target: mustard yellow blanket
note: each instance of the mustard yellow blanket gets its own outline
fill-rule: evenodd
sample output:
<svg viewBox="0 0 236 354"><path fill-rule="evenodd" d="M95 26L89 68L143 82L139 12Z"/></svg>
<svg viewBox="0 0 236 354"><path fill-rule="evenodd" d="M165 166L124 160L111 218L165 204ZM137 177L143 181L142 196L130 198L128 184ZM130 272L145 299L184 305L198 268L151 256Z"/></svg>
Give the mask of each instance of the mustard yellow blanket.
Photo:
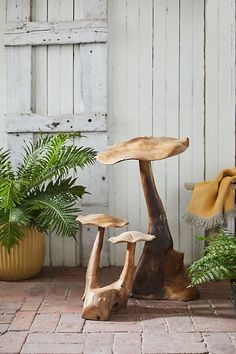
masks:
<svg viewBox="0 0 236 354"><path fill-rule="evenodd" d="M226 223L226 217L230 214L235 214L234 195L231 183L236 180L236 167L231 168L222 170L214 180L210 181L197 183L194 187L191 199L188 206L186 215L184 217L185 221L192 224L208 229L219 226L224 226Z"/></svg>

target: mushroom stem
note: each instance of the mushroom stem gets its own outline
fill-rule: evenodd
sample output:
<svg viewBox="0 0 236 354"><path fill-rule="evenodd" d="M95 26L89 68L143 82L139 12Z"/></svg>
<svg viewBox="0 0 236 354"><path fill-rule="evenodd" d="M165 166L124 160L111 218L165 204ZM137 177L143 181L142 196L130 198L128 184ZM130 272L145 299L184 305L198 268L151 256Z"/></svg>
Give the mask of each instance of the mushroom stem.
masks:
<svg viewBox="0 0 236 354"><path fill-rule="evenodd" d="M125 261L124 266L120 275L118 282L120 286L126 290L127 294L128 295L131 291L133 282L134 270L135 251L136 245L135 243L128 243L127 246Z"/></svg>
<svg viewBox="0 0 236 354"><path fill-rule="evenodd" d="M148 212L148 233L153 234L157 236L154 240L145 244L152 249L154 243L158 244L158 247L164 250L173 249L173 242L169 228L166 216L162 202L158 194L155 183L154 176L153 177L151 162L139 160L140 172L141 180L146 201Z"/></svg>
<svg viewBox="0 0 236 354"><path fill-rule="evenodd" d="M99 287L98 286L98 282L97 277L100 259L100 255L103 244L103 240L104 236L105 228L101 227L98 227L98 231L94 242L89 261L86 274L86 280L85 291L83 297L84 298L85 297L88 290Z"/></svg>

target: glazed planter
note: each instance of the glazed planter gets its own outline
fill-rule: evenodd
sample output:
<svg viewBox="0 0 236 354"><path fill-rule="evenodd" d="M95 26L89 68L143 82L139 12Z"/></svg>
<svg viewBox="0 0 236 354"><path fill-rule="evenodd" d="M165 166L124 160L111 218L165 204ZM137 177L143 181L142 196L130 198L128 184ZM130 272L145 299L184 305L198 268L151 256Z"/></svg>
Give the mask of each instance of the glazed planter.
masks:
<svg viewBox="0 0 236 354"><path fill-rule="evenodd" d="M21 240L20 240L18 245L14 245L9 251L4 247L0 245L0 280L12 281L28 279L33 277L39 273L42 267L44 261L45 251L45 238L44 234L32 228L33 229L25 229L24 231L25 237Z"/></svg>

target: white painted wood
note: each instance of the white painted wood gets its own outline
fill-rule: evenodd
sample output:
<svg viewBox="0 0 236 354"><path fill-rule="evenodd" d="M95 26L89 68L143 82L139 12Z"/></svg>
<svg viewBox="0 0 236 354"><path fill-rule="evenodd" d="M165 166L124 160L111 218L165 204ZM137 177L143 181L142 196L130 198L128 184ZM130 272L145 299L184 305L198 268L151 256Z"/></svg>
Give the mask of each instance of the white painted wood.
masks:
<svg viewBox="0 0 236 354"><path fill-rule="evenodd" d="M206 168L205 175L206 179L214 178L220 170L235 165L235 70L235 1L231 0L227 0L223 3L220 1L213 1L211 0L206 2L206 96L206 126L205 143L206 147L205 158ZM235 232L235 221L231 219L229 222L229 228L231 232Z"/></svg>
<svg viewBox="0 0 236 354"><path fill-rule="evenodd" d="M45 22L46 20L43 15L44 22L33 21L31 22L10 22L5 25L5 34L18 34L22 33L26 34L38 32L43 32L42 35L46 31L58 31L59 34L61 30L86 29L102 29L107 33L107 23L106 19L96 19L96 18L88 20L84 19L80 20L69 21L49 22ZM47 5L45 1L40 2L34 1L33 4L34 13L33 16L39 18L40 14Z"/></svg>
<svg viewBox="0 0 236 354"><path fill-rule="evenodd" d="M167 1L161 0L155 2L154 15L154 56L153 95L153 136L168 136L179 137L179 10L179 2ZM175 248L179 250L179 174L178 157L162 161L158 161L153 164L157 183L157 187L163 202L167 215L170 228L174 242Z"/></svg>
<svg viewBox="0 0 236 354"><path fill-rule="evenodd" d="M109 145L127 139L127 130L128 123L126 111L127 104L126 91L127 80L126 77L128 69L126 63L127 42L126 31L127 26L126 11L126 1L122 0L118 1L112 0L108 2L108 30L109 34L108 38L109 54L109 62L108 66L109 70L109 86L108 91L113 94L109 94L109 111L108 115ZM109 208L111 215L128 219L127 197L128 194L127 181L128 176L127 171L127 164L120 163L112 166L108 166L109 176ZM122 263L124 247L110 247L110 260L112 265L118 265ZM110 236L114 236L119 234L119 230L110 230ZM119 259L119 255L121 255L122 259ZM127 227L123 230L126 231Z"/></svg>
<svg viewBox="0 0 236 354"><path fill-rule="evenodd" d="M75 113L81 113L86 116L92 112L107 112L107 44L90 43L92 44L82 44L79 46L75 45L74 50L74 109ZM88 214L92 212L104 213L108 213L108 194L107 167L97 162L95 165L86 167L79 175L79 179L87 188L91 195L85 195L82 201L81 206L84 214ZM74 6L74 20L90 18L103 18L106 11L106 2L90 0L91 1L75 1ZM95 150L100 151L104 150L107 145L107 132L96 133L95 128L93 133L86 133L87 138L81 140L82 145L87 146L92 146ZM82 233L82 264L87 265L91 249L94 239L93 230L89 228L83 228ZM105 266L109 265L109 257L107 240L108 234L106 232L100 265ZM104 119L100 119L101 125L103 120Z"/></svg>
<svg viewBox="0 0 236 354"><path fill-rule="evenodd" d="M32 100L32 111L37 115L47 115L48 111L47 99L48 91L48 84L47 71L48 67L47 54L47 46L38 46L36 47L32 47L32 90L31 94ZM47 0L37 1L38 0L33 0L31 4L32 5L31 10L32 10L31 19L33 21L39 21L43 22L47 21ZM51 262L51 250L50 237L46 234L46 252L45 256L44 265L50 266ZM40 117L29 116L27 124L35 126L40 123L41 118ZM18 129L22 129L24 118L22 118L20 124L15 121L15 125ZM34 134L34 142L37 138L37 134L32 130ZM19 119L19 114L15 116ZM6 122L8 122L8 116Z"/></svg>
<svg viewBox="0 0 236 354"><path fill-rule="evenodd" d="M78 179L81 184L86 186L86 190L92 194L85 194L81 202L81 208L83 214L97 213L108 213L108 199L107 176L107 167L98 162L97 161L94 165L85 167L83 171L78 174ZM83 146L90 146L92 145L94 149L98 151L102 151L106 149L107 143L107 133L95 133L86 133L87 138L80 139ZM88 228L84 227L82 234L82 262L83 266L86 266L89 258L91 248L94 241L94 228ZM105 266L109 265L108 238L108 233L106 233L104 241L104 246L102 250L101 257L100 265Z"/></svg>
<svg viewBox="0 0 236 354"><path fill-rule="evenodd" d="M5 30L4 43L7 46L37 45L62 44L85 43L94 42L107 42L107 26L105 20L91 20L89 21L68 21L56 23L51 23L31 22L27 24L27 22L11 24L7 25Z"/></svg>
<svg viewBox="0 0 236 354"><path fill-rule="evenodd" d="M198 258L200 254L199 243L194 236L201 230L192 230L190 226L185 223L182 218L186 210L190 197L189 193L185 189L183 184L187 181L193 181L197 179L200 181L204 179L204 138L203 134L204 128L204 37L204 1L184 0L181 2L180 17L180 115L180 121L179 126L180 132L180 136L188 136L190 140L190 146L188 150L180 156L179 174L180 182L179 206L180 244L181 251L185 252L185 261L188 265L194 259Z"/></svg>
<svg viewBox="0 0 236 354"><path fill-rule="evenodd" d="M107 1L105 0L74 0L75 18L81 19L100 18L106 18L106 12Z"/></svg>
<svg viewBox="0 0 236 354"><path fill-rule="evenodd" d="M30 9L31 5L29 0L9 0L7 1L6 16L7 22L26 21L30 21Z"/></svg>
<svg viewBox="0 0 236 354"><path fill-rule="evenodd" d="M4 1L0 1L0 79L0 93L1 91L0 100L0 131L1 147L6 148L7 146L7 135L4 130L4 115L6 111L6 70L5 53L5 49L3 43L4 24L6 19L5 20L6 8L6 1L2 0Z"/></svg>
<svg viewBox="0 0 236 354"><path fill-rule="evenodd" d="M78 115L69 114L50 116L34 113L23 113L7 114L5 120L5 130L9 133L16 132L20 133L25 132L60 132L79 131L83 132L94 131L106 131L107 129L106 113L95 113L85 112L87 113L76 114ZM38 108L38 99L36 102Z"/></svg>
<svg viewBox="0 0 236 354"><path fill-rule="evenodd" d="M61 46L50 45L48 49L48 115L73 114L73 45ZM62 237L58 238L56 234L50 233L51 241L51 261L54 266L59 266L67 264L65 259L68 255L70 259L70 264L75 262L75 253L72 248L75 250L75 245L71 245L70 240L64 239ZM66 2L62 1L50 0L48 3L48 22L54 22L59 20L66 21L73 21L73 1L70 0ZM65 249L67 249L67 254L65 253Z"/></svg>
<svg viewBox="0 0 236 354"><path fill-rule="evenodd" d="M235 138L234 134L235 128L235 71L234 69L235 63L235 1L231 0L227 0L223 2L219 0L216 1L210 0L206 2L206 134L205 138L206 150L206 179L214 178L220 169L233 166L235 163Z"/></svg>
<svg viewBox="0 0 236 354"><path fill-rule="evenodd" d="M31 47L26 48L22 47L23 48L7 48L6 51L6 112L12 113L31 110ZM26 0L19 1L17 0L13 0L7 3L7 21L25 20L29 20L30 16L30 1ZM19 162L23 151L23 141L32 141L34 136L30 133L28 134L24 134L20 136L10 134L8 137L8 147L12 153L13 162L16 167Z"/></svg>
<svg viewBox="0 0 236 354"><path fill-rule="evenodd" d="M110 144L120 141L127 140L135 136L144 135L152 135L152 1L128 1L130 2L122 1L118 2L112 1L108 3L109 7L108 12L114 16L109 18L110 26L109 24L110 55L109 59L110 67L110 83L109 92L113 92L108 123L110 132ZM140 181L138 161L128 161L127 162L109 167L110 177L111 182L110 187L110 207L114 215L127 218L130 222L129 229L147 230L147 212ZM115 247L111 247L111 259L112 263L122 265L124 259L125 247L121 245ZM139 244L137 248L136 257L136 262L144 245ZM111 230L112 235L116 235L120 231L116 230ZM119 22L119 26L115 25ZM115 64L119 62L118 66Z"/></svg>
<svg viewBox="0 0 236 354"><path fill-rule="evenodd" d="M81 95L83 110L86 112L95 112L99 112L106 111L107 99L106 76L103 74L106 73L107 59L107 55L106 44L95 44L89 45L91 44L85 44L80 46L80 53L81 75Z"/></svg>
<svg viewBox="0 0 236 354"><path fill-rule="evenodd" d="M126 7L126 48L130 48L126 52L126 104L123 108L126 119L126 132L123 132L123 140L127 140L135 136L139 135L139 115L139 105L135 104L139 101L139 37L140 29L140 11L139 2L135 1L136 0L127 2ZM125 171L123 183L126 185L126 194L132 196L132 198L127 198L127 215L126 217L129 222L129 229L133 230L137 228L140 229L139 217L137 217L137 211L135 206L140 204L140 190L139 167L137 161L130 161L127 163L125 162L122 167ZM125 256L125 244L115 246L116 256L120 265L124 264ZM139 32L134 31L134 27ZM122 188L119 193L123 193Z"/></svg>
<svg viewBox="0 0 236 354"><path fill-rule="evenodd" d="M202 230L193 230L182 222L182 217L191 195L184 188L184 183L188 181L204 180L204 178L214 177L219 169L235 164L234 159L235 138L234 134L235 114L234 62L235 56L234 40L235 36L234 1L228 0L226 2L210 0L206 1L184 0L180 1L162 0L154 0L152 12L149 2L145 0L145 9L141 1L108 1L109 64L109 130L109 145L119 141L123 141L137 135L172 136L190 136L190 148L179 157L153 163L157 186L166 209L175 247L185 252L185 262L189 263L198 257L202 249L195 239L195 235ZM112 213L125 218L132 217L132 226L140 228L140 215L146 213L144 201L137 197L135 186L128 185L136 163L109 165L109 179L110 209ZM121 264L123 260L122 251L111 249L111 264ZM149 26L153 27L151 53L150 52L150 37ZM141 61L145 61L145 69L139 71L138 66L142 67ZM146 43L140 38L145 34ZM144 24L140 32L140 23ZM138 96L138 91L143 93ZM140 126L140 114L142 118ZM149 81L152 86L150 90ZM146 111L145 115L140 113Z"/></svg>

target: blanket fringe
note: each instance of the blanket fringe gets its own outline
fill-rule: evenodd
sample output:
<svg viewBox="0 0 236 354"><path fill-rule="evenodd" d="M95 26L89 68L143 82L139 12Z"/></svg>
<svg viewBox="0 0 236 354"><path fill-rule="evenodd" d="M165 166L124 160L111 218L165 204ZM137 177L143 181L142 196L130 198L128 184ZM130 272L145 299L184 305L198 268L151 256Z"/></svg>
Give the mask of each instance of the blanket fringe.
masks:
<svg viewBox="0 0 236 354"><path fill-rule="evenodd" d="M217 227L223 227L227 226L227 222L226 218L229 216L236 216L236 208L233 208L225 213L221 212L209 218L206 218L189 213L186 213L183 217L186 223L208 230Z"/></svg>

